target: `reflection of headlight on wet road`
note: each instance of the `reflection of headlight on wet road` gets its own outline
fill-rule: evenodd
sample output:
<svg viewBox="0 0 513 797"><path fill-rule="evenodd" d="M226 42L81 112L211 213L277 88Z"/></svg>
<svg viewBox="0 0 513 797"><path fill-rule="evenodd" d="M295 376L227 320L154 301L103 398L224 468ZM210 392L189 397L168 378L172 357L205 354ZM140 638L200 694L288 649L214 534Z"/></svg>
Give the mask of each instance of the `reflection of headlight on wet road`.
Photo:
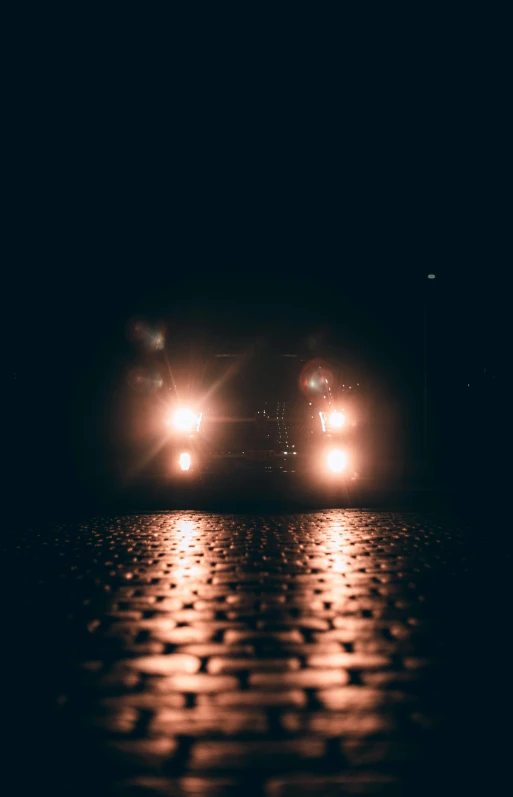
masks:
<svg viewBox="0 0 513 797"><path fill-rule="evenodd" d="M202 415L202 413L197 414L192 410L188 408L181 408L176 410L171 419L171 423L175 430L186 432L199 431Z"/></svg>
<svg viewBox="0 0 513 797"><path fill-rule="evenodd" d="M328 453L327 460L328 469L335 473L339 473L346 469L347 465L347 456L345 452L338 449L333 449Z"/></svg>

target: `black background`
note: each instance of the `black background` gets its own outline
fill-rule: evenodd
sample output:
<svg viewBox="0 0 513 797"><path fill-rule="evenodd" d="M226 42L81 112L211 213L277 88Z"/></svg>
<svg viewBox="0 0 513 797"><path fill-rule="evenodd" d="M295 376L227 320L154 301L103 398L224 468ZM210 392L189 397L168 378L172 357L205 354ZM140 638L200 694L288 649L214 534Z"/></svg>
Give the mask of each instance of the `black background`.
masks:
<svg viewBox="0 0 513 797"><path fill-rule="evenodd" d="M496 21L490 27L478 18L392 18L377 10L357 22L329 12L239 16L200 8L188 19L133 16L126 10L111 17L25 18L12 27L7 104L5 267L3 276L5 428L11 494L15 503L58 506L64 493L71 504L85 501L108 470L104 437L115 392L126 388L126 324L133 316L165 320L171 335L197 334L201 324L238 335L249 329L265 333L270 324L325 337L366 379L377 406L393 413L405 474L415 476L421 447L425 307L427 303L428 378L434 473L445 484L494 487L504 470L501 441L506 418L508 248L504 244L507 127L502 89L505 64Z"/></svg>

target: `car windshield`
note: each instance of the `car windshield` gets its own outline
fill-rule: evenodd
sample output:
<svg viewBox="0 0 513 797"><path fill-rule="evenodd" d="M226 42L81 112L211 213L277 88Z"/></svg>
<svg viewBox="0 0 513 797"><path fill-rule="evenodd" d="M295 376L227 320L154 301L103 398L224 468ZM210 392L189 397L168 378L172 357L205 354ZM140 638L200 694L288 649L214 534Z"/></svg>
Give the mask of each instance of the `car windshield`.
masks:
<svg viewBox="0 0 513 797"><path fill-rule="evenodd" d="M234 355L222 353L213 357L208 364L203 382L206 389L211 394L212 402L219 406L229 404L240 408L286 401L291 402L299 399L301 395L299 380L302 364L301 359L295 355Z"/></svg>
<svg viewBox="0 0 513 797"><path fill-rule="evenodd" d="M203 411L218 413L247 412L252 414L267 403L270 407L278 402L287 402L289 409L311 401L314 405L335 401L341 394L350 391L341 383L347 381L333 360L326 361L281 345L279 349L275 342L254 342L249 340L240 342L237 346L218 346L214 349L212 345L191 346L188 351L184 348L169 352L167 381L169 389L176 397L180 403L196 405Z"/></svg>

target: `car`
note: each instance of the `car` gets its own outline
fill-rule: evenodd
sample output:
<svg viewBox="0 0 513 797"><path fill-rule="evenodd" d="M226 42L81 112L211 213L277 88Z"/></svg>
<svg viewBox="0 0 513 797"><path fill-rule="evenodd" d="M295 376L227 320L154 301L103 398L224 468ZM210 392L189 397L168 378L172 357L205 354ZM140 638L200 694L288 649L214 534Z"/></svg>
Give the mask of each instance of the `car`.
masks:
<svg viewBox="0 0 513 797"><path fill-rule="evenodd" d="M330 360L293 353L278 353L266 349L249 352L217 352L195 369L194 379L183 366L174 373L172 365L168 397L161 405L163 445L160 465L170 479L202 483L211 478L218 478L224 484L255 480L259 477L289 479L300 475L311 483L339 484L359 477L358 428L359 424L358 399L359 383L346 384L342 370Z"/></svg>

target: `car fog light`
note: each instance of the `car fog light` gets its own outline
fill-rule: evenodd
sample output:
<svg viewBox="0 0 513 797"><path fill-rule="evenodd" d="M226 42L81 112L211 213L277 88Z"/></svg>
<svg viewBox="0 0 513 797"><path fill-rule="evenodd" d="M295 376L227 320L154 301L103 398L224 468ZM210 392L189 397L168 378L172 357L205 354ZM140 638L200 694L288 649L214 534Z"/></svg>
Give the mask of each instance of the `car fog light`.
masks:
<svg viewBox="0 0 513 797"><path fill-rule="evenodd" d="M347 457L346 453L338 449L334 449L328 453L327 462L328 467L332 472L337 473L341 472L346 468L347 464Z"/></svg>
<svg viewBox="0 0 513 797"><path fill-rule="evenodd" d="M179 461L180 467L182 471L187 471L190 469L191 461L191 457L189 453L184 452L180 454Z"/></svg>

